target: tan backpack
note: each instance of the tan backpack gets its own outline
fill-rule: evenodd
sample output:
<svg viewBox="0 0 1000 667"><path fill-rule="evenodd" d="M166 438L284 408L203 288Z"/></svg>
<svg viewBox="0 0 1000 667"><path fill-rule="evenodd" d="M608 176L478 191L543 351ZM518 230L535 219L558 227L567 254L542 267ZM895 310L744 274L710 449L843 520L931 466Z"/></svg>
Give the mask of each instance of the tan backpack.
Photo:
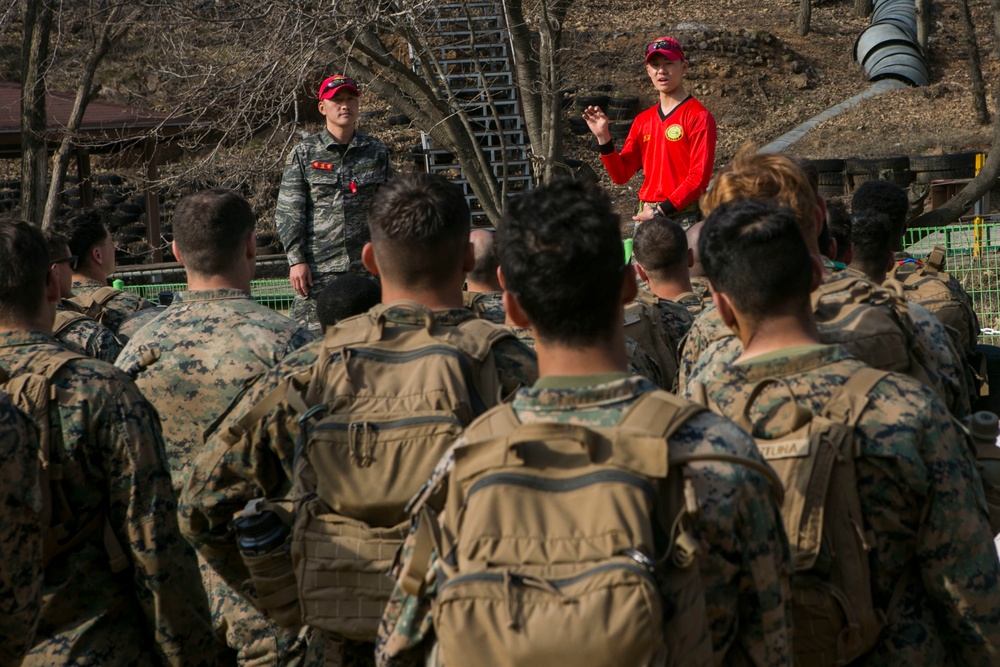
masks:
<svg viewBox="0 0 1000 667"><path fill-rule="evenodd" d="M103 540L112 572L119 573L129 568L130 564L109 523L105 511L99 511L82 521L77 520L77 513L68 500L62 485L63 467L68 464L64 450L58 407L59 390L54 379L59 370L69 362L87 357L64 350L59 352L38 354L35 359L40 363L30 363L33 372L24 372L11 377L0 367L0 389L9 395L16 406L30 418L36 426L39 437L39 478L42 502L41 521L43 527L43 559L45 568L59 556L71 550L99 530L103 530Z"/></svg>
<svg viewBox="0 0 1000 667"><path fill-rule="evenodd" d="M99 288L88 294L84 295L76 295L70 298L64 300L72 303L77 306L84 315L100 323L105 324L108 316L107 304L120 293L120 290L107 286Z"/></svg>
<svg viewBox="0 0 1000 667"><path fill-rule="evenodd" d="M865 277L846 275L842 278L821 284L812 294L812 305L822 343L841 345L852 355L873 368L904 373L920 381L927 386L935 388L925 369L926 357L918 333L908 315L907 304L900 291L876 285Z"/></svg>
<svg viewBox="0 0 1000 667"><path fill-rule="evenodd" d="M785 382L771 377L756 384L742 404L733 405L736 423L754 436L760 451L785 485L782 518L791 547L795 573L793 577L794 664L827 667L848 664L874 647L888 613L874 607L868 551L874 545L874 537L864 521L857 489L855 462L860 453L853 431L866 406L869 391L888 374L867 367L855 372L816 415L798 404L791 393L792 418L786 422L785 434L772 440L756 436L749 409L765 387ZM890 609L901 589L897 587Z"/></svg>
<svg viewBox="0 0 1000 667"><path fill-rule="evenodd" d="M409 526L405 506L467 424L501 400L501 386L491 350L497 341L513 336L503 328L478 319L469 319L456 326L437 325L431 311L415 303L397 302L344 321L328 331L321 354L302 392L290 391L287 400L300 411L301 439L296 451L294 483L297 499L291 550L303 623L359 641L373 641L393 583L386 575ZM403 326L386 321L386 309L408 307L423 317L422 326Z"/></svg>
<svg viewBox="0 0 1000 667"><path fill-rule="evenodd" d="M906 271L912 264L906 263L897 263L888 275L888 280L900 282L905 299L918 303L935 315L940 322L947 327L958 349L965 355L972 353L978 341L979 325L978 319L971 305L951 285L951 276L943 270L947 252L942 246L935 246L934 250L926 259L923 264L913 271Z"/></svg>
<svg viewBox="0 0 1000 667"><path fill-rule="evenodd" d="M669 389L673 386L679 367L676 341L671 343L669 336L662 324L656 305L656 296L641 289L635 300L626 305L624 311L624 327L626 336L636 341L656 362L660 370L660 388Z"/></svg>
<svg viewBox="0 0 1000 667"><path fill-rule="evenodd" d="M422 594L432 547L439 555L432 609L440 664L486 667L547 667L554 665L613 667L714 664L698 562L699 542L691 532L690 517L698 512L698 501L684 464L696 460L735 461L756 468L773 480L775 474L759 462L712 453L670 456L667 439L687 420L705 409L659 390L641 396L614 427L601 428L555 423L521 423L510 406L499 407L471 425L454 453L454 465L447 478L447 499L441 523L428 502L435 489L427 489L412 508L419 521L414 547L399 572L400 586L411 595Z"/></svg>
<svg viewBox="0 0 1000 667"><path fill-rule="evenodd" d="M91 318L82 313L70 310L57 310L55 316L52 337L57 338L71 326L77 322Z"/></svg>

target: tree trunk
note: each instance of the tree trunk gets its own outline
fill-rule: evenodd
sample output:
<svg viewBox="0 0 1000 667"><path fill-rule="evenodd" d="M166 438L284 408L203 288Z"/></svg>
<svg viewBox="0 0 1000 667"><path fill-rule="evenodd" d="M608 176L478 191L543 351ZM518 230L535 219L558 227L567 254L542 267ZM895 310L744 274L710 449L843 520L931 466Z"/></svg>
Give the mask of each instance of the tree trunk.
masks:
<svg viewBox="0 0 1000 667"><path fill-rule="evenodd" d="M23 219L40 226L44 215L48 155L45 134L46 129L45 74L49 64L49 45L54 9L48 0L24 0L23 11L23 31L21 69L22 92L21 107L21 214Z"/></svg>
<svg viewBox="0 0 1000 667"><path fill-rule="evenodd" d="M996 184L1000 170L1000 111L993 118L993 137L986 161L976 177L942 207L921 215L909 224L909 228L941 227L953 223L967 210ZM993 7L994 29L1000 33L1000 7L994 2ZM997 91L997 102L1000 106L1000 87Z"/></svg>
<svg viewBox="0 0 1000 667"><path fill-rule="evenodd" d="M67 168L74 151L74 136L81 124L86 107L90 100L94 75L99 64L107 52L111 44L110 29L111 24L109 20L102 27L101 31L87 57L77 89L72 110L59 147L53 159L52 175L42 221L43 228L49 227L57 217L62 200L62 193Z"/></svg>
<svg viewBox="0 0 1000 667"><path fill-rule="evenodd" d="M917 41L925 57L928 55L928 41L931 24L931 0L915 0L916 6L917 28Z"/></svg>
<svg viewBox="0 0 1000 667"><path fill-rule="evenodd" d="M994 18L994 39L993 56L995 60L1000 60L1000 0L992 0L991 7L992 14Z"/></svg>
<svg viewBox="0 0 1000 667"><path fill-rule="evenodd" d="M854 11L856 16L860 18L868 17L873 12L873 0L854 0Z"/></svg>
<svg viewBox="0 0 1000 667"><path fill-rule="evenodd" d="M799 35L804 36L808 34L810 30L811 16L811 0L800 0L800 6L796 21L796 26Z"/></svg>
<svg viewBox="0 0 1000 667"><path fill-rule="evenodd" d="M978 44L975 32L975 28L967 0L962 0L960 5L965 32L966 44L969 55L968 61L970 76L973 86L973 101L978 123L982 125L989 124L990 117L986 102L986 96Z"/></svg>

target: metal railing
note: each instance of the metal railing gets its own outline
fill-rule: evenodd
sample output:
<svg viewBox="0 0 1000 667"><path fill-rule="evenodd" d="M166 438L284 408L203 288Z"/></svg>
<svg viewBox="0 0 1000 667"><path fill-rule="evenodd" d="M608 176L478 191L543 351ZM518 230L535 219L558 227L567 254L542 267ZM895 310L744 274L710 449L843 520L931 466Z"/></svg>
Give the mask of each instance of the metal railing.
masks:
<svg viewBox="0 0 1000 667"><path fill-rule="evenodd" d="M251 295L256 301L277 311L287 314L294 298L294 292L288 279L269 279L251 281ZM186 283L160 283L145 285L127 285L123 288L155 303L159 303L159 293L164 292L172 292L183 291L187 289Z"/></svg>

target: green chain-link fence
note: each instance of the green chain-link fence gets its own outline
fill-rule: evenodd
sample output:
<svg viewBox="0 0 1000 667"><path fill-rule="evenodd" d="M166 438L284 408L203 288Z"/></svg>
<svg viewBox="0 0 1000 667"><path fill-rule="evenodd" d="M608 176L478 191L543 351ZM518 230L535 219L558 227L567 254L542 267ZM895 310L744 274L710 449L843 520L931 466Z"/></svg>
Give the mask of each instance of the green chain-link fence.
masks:
<svg viewBox="0 0 1000 667"><path fill-rule="evenodd" d="M981 342L994 345L1000 344L1000 216L989 216L981 225L971 224L958 224L940 228L929 228L907 231L905 243L907 249L916 259L922 259L928 255L936 244L947 248L946 270L957 278L972 298L983 331Z"/></svg>
<svg viewBox="0 0 1000 667"><path fill-rule="evenodd" d="M294 298L294 292L288 279L276 279L272 280L256 280L251 282L251 295L260 303L280 312L287 314ZM173 292L186 290L187 286L185 283L159 283L161 284L138 285L126 285L125 289L156 303L161 292Z"/></svg>

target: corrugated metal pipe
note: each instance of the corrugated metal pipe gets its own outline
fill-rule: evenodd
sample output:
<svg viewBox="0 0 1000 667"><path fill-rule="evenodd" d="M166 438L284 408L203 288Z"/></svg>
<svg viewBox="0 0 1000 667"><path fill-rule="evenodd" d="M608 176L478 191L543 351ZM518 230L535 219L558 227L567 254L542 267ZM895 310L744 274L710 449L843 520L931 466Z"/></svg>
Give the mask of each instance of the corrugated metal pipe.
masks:
<svg viewBox="0 0 1000 667"><path fill-rule="evenodd" d="M871 82L886 79L897 79L916 86L923 86L929 83L928 69L917 40L917 26L916 7L913 0L875 0L870 26L860 34L854 45L853 57L865 70Z"/></svg>

